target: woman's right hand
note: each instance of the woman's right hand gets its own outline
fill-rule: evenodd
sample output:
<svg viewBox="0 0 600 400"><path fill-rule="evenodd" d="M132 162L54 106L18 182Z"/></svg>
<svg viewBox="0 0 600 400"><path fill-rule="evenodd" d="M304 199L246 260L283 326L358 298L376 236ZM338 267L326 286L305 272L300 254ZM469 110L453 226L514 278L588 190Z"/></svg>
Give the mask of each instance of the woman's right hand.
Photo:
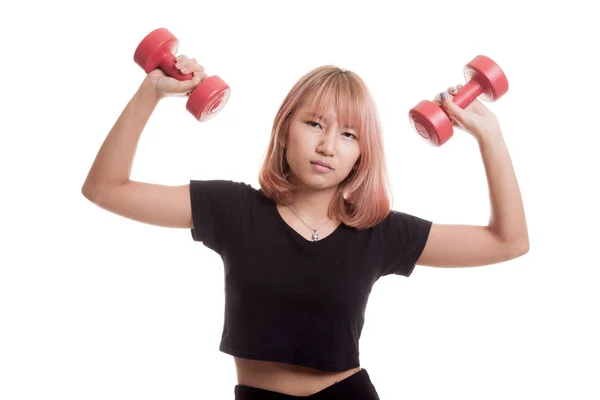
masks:
<svg viewBox="0 0 600 400"><path fill-rule="evenodd" d="M185 95L196 87L202 81L208 77L204 71L204 67L198 63L195 59L191 59L184 55L176 56L176 61L175 68L179 70L184 74L192 73L194 77L190 80L180 81L174 78L168 77L159 67L149 73L145 79L156 92L159 98L163 98L169 96L178 96Z"/></svg>

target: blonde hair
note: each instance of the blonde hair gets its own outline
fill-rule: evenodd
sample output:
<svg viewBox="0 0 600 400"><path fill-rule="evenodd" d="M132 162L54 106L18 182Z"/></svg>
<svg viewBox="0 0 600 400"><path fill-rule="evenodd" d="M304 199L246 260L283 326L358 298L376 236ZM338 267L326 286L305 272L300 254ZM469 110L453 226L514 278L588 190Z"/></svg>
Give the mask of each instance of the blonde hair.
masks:
<svg viewBox="0 0 600 400"><path fill-rule="evenodd" d="M324 65L316 68L306 74L295 83L283 101L274 120L270 141L259 175L259 183L264 194L279 204L288 205L292 203L295 186L286 179L289 172L289 166L285 160L285 145L290 123L302 105L307 105L319 115L325 115L326 110L333 104L340 121L348 122L357 132L360 154L358 161L354 168L340 184L329 206L328 214L337 218L349 227L364 229L375 226L387 217L391 209L391 193L387 170L380 120L375 103L365 83L356 73L330 65ZM314 94L312 104L305 104L306 99Z"/></svg>

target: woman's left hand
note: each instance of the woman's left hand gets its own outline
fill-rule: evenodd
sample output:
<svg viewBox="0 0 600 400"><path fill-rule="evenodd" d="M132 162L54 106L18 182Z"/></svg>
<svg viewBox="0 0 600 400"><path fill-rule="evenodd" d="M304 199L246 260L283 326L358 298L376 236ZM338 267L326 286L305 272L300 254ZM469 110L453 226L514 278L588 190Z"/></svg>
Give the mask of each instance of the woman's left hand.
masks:
<svg viewBox="0 0 600 400"><path fill-rule="evenodd" d="M435 96L434 102L442 107L453 120L453 125L467 132L473 136L478 140L485 136L492 135L501 135L501 130L497 118L483 103L476 99L473 102L463 109L454 103L452 99L462 85L448 87L447 92L443 92ZM446 95L446 99L442 99L442 93Z"/></svg>

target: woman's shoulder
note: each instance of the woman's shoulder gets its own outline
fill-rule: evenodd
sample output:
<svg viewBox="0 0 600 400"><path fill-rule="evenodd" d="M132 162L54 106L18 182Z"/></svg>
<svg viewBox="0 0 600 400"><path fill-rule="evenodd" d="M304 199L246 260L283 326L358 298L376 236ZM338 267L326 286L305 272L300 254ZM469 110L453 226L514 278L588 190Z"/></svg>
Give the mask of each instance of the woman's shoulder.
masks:
<svg viewBox="0 0 600 400"><path fill-rule="evenodd" d="M239 196L242 198L251 199L254 201L258 201L262 202L270 200L259 185L253 184L243 180L227 179L219 180L220 184L229 187L232 196Z"/></svg>

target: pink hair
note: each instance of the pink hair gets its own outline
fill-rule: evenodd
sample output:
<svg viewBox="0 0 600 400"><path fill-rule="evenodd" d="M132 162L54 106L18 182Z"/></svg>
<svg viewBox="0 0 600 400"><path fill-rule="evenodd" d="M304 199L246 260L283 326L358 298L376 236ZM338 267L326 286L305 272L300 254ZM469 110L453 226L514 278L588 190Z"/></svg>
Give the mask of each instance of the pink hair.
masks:
<svg viewBox="0 0 600 400"><path fill-rule="evenodd" d="M291 205L295 187L286 179L289 166L285 160L285 151L283 147L287 136L290 123L299 109L311 95L315 95L312 102L309 106L320 115L324 115L325 111L333 104L339 120L346 122L356 130L360 149L360 156L355 167L339 185L329 207L329 216L335 216L348 226L358 229L366 229L378 224L389 215L391 207L391 194L387 171L380 119L375 103L364 81L355 73L330 65L325 65L314 69L299 79L286 96L279 109L274 121L269 145L259 175L259 183L264 194L279 204Z"/></svg>

